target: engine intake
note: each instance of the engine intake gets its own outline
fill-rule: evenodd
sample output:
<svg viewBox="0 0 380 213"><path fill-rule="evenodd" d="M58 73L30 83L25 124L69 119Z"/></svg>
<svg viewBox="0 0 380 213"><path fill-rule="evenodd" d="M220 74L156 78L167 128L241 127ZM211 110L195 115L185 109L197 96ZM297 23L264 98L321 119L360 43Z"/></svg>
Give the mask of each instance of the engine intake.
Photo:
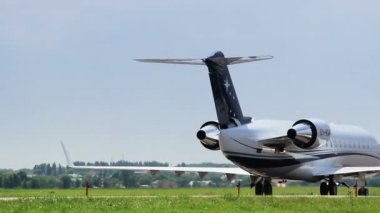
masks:
<svg viewBox="0 0 380 213"><path fill-rule="evenodd" d="M220 128L219 123L218 123L214 121L210 121L205 123L200 127L200 129L196 135L199 140L204 147L211 150L218 150L220 149L218 135L219 137Z"/></svg>
<svg viewBox="0 0 380 213"><path fill-rule="evenodd" d="M329 140L331 132L329 125L325 122L321 120L317 119L303 119L294 123L293 127L287 131L287 135L293 142L297 147L305 149L310 149L319 146L322 140Z"/></svg>

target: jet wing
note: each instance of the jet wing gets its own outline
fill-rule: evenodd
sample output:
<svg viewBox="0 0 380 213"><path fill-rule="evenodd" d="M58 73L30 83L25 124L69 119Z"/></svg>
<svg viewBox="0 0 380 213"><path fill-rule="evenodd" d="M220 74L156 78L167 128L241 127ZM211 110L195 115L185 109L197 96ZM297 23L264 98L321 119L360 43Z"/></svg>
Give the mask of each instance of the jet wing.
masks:
<svg viewBox="0 0 380 213"><path fill-rule="evenodd" d="M326 168L322 168L315 171L312 173L316 176L320 176L337 175L349 175L359 173L375 173L380 172L380 167L324 167Z"/></svg>
<svg viewBox="0 0 380 213"><path fill-rule="evenodd" d="M159 167L131 166L82 166L68 165L69 168L81 170L124 170L131 171L146 172L150 172L151 174L155 174L161 171L174 172L178 175L180 175L186 172L196 172L202 177L209 173L220 173L228 175L226 176L239 175L251 175L248 172L239 168L234 167L230 168L222 167L224 168L214 167Z"/></svg>
<svg viewBox="0 0 380 213"><path fill-rule="evenodd" d="M194 172L198 173L200 177L203 177L209 173L218 173L225 174L230 181L235 175L251 175L250 173L240 168L234 167L229 168L227 167L220 167L222 168L216 167L156 167L134 166L78 166L74 165L71 161L68 153L63 143L61 141L61 145L65 155L67 163L69 168L80 170L123 170L132 171L145 172L149 172L153 175L161 171L175 172L178 176L186 172Z"/></svg>

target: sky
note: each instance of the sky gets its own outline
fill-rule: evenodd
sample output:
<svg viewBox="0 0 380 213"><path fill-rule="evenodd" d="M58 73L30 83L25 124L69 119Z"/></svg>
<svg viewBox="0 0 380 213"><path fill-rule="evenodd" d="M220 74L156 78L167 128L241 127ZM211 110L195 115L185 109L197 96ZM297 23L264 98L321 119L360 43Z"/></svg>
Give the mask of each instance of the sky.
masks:
<svg viewBox="0 0 380 213"><path fill-rule="evenodd" d="M144 161L157 160L175 165L179 163L215 162L220 163L228 162L220 152L205 150L194 135L204 122L217 119L206 67L139 63L133 60L137 58L205 58L218 49L228 56L273 55L275 59L231 66L230 70L243 113L256 119L277 119L296 120L313 117L321 118L328 122L357 125L367 129L380 139L380 88L379 84L380 50L380 2L374 0L268 1L246 0L231 1L201 0L183 1L165 0L149 1L145 0L101 1L96 0L80 1L39 1L0 0L0 168L32 168L35 164L56 162L65 165L65 159L59 143L63 141L68 149L72 159L89 162L126 160L133 161Z"/></svg>

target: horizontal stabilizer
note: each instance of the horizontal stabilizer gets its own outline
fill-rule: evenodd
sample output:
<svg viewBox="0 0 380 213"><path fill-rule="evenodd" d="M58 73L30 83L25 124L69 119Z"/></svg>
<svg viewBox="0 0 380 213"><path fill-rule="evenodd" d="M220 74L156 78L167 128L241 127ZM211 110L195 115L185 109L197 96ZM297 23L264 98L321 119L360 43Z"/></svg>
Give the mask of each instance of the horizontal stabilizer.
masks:
<svg viewBox="0 0 380 213"><path fill-rule="evenodd" d="M175 64L181 64L198 65L205 65L203 59L134 59L139 62L150 63L158 63Z"/></svg>
<svg viewBox="0 0 380 213"><path fill-rule="evenodd" d="M269 55L267 56L257 56L237 57L216 57L209 60L211 60L217 63L228 65L244 63L263 60L271 59L274 57ZM134 59L139 62L152 63L159 63L174 64L178 64L199 65L205 65L204 59Z"/></svg>

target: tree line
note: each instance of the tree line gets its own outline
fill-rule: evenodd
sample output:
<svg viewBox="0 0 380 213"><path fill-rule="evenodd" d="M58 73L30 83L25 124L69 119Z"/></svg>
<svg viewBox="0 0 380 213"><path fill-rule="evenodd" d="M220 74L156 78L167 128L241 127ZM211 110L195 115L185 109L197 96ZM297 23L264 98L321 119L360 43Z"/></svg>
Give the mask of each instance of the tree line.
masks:
<svg viewBox="0 0 380 213"><path fill-rule="evenodd" d="M98 188L136 188L147 187L151 188L172 187L199 187L197 186L220 187L232 186L235 184L228 181L224 175L218 174L209 174L205 177L201 178L195 173L185 173L180 176L176 176L174 172L163 172L153 175L149 173L136 173L132 171L90 171L92 170L81 171L69 169L59 164L53 163L43 163L34 166L32 169L24 169L16 171L0 169L0 188L5 188L9 189L16 188L32 189L49 188L76 188L85 187L87 182L93 187ZM74 162L75 165L112 166L169 166L168 163L163 163L155 161L143 162L131 162L122 160L115 162ZM229 167L234 165L228 164L216 164L212 163L192 164L182 163L176 166L207 167ZM380 186L380 175L377 175L367 181L368 186ZM248 187L250 184L250 178L246 176L239 177L242 187ZM296 182L291 185L310 185L310 183L304 182ZM356 184L351 180L347 180L349 185Z"/></svg>
<svg viewBox="0 0 380 213"><path fill-rule="evenodd" d="M149 173L136 173L132 171L81 171L69 169L59 164L53 163L43 163L34 166L32 169L25 169L17 171L9 170L0 170L0 188L23 188L27 189L52 188L76 188L85 187L87 181L91 187L104 188L128 188L151 187L189 187L204 186L203 180L209 181L207 186L214 187L224 187L231 184L222 174L209 174L203 179L194 173L185 173L178 177L172 172L163 172L153 175ZM74 165L103 166L158 166L165 167L170 164L155 161L141 162L133 162L121 160L111 163L99 161L93 162L74 162ZM215 164L211 163L193 164L188 164L182 163L176 166L221 167L232 166L229 164ZM245 185L249 185L248 178ZM193 181L192 185L188 184Z"/></svg>

